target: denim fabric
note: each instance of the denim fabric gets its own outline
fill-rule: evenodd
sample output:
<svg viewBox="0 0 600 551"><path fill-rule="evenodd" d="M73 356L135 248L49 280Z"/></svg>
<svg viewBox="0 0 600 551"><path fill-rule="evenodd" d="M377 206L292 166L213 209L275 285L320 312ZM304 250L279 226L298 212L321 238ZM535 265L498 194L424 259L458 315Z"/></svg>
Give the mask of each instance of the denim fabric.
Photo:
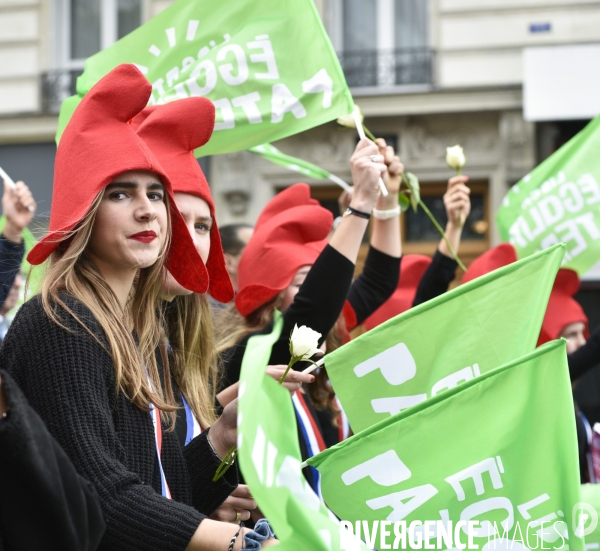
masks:
<svg viewBox="0 0 600 551"><path fill-rule="evenodd" d="M274 533L267 519L262 518L255 525L254 530L246 534L244 538L245 547L241 551L259 551L261 548L261 543L269 537L274 537Z"/></svg>

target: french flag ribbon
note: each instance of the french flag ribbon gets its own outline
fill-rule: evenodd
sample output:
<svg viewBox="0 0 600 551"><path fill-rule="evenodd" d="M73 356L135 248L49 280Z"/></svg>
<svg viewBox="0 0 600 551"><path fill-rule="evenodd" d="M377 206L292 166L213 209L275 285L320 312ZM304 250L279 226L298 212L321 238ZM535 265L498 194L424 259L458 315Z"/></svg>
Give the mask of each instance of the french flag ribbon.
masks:
<svg viewBox="0 0 600 551"><path fill-rule="evenodd" d="M292 399L301 432L307 447L309 458L323 451L326 447L318 426L306 402L306 399L300 391L297 391L293 394ZM320 475L317 469L310 467L313 477L314 484L312 485L312 489L322 502L323 501L320 484Z"/></svg>
<svg viewBox="0 0 600 551"><path fill-rule="evenodd" d="M340 411L339 418L338 431L339 441L341 442L348 438L350 433L350 427L348 419L342 406L339 400L336 395L335 400L337 407Z"/></svg>
<svg viewBox="0 0 600 551"><path fill-rule="evenodd" d="M199 435L202 431L202 428L187 401L181 392L181 396L186 416L186 435L185 444L186 446L190 443L192 439Z"/></svg>
<svg viewBox="0 0 600 551"><path fill-rule="evenodd" d="M153 423L156 447L161 480L161 492L163 496L169 499L172 499L169 487L168 486L164 472L161 459L162 441L162 429L159 410L152 404L150 404L150 413Z"/></svg>

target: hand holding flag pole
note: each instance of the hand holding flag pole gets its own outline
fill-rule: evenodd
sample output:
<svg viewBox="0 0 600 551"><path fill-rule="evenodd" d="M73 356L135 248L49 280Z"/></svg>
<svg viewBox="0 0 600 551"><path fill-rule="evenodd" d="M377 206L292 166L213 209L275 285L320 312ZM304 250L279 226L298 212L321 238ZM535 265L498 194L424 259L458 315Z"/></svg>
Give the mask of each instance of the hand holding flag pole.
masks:
<svg viewBox="0 0 600 551"><path fill-rule="evenodd" d="M352 116L354 120L359 137L362 139L366 138L366 136L360 117L359 113L356 109L352 111ZM379 187L381 192L384 197L388 197L388 191L384 183L382 178L380 176L379 181ZM375 141L373 137L371 137L372 140Z"/></svg>

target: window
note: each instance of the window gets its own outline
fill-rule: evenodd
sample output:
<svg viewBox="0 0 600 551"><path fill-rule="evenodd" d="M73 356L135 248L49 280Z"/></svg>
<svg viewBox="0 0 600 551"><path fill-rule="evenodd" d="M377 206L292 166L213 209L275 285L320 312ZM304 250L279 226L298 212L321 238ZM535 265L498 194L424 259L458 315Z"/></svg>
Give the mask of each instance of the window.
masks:
<svg viewBox="0 0 600 551"><path fill-rule="evenodd" d="M432 52L429 47L429 0L331 0L328 14L330 35L339 55L348 83L352 87L379 86L390 86L406 84L426 84L432 82Z"/></svg>
<svg viewBox="0 0 600 551"><path fill-rule="evenodd" d="M463 230L460 248L458 253L462 261L468 266L472 260L484 252L489 248L489 233L488 182L480 180L470 180L468 184L471 191L471 213L467 219ZM416 254L433 255L439 243L441 236L423 210L419 209L416 213L410 209L402 217L402 228L403 250L404 254ZM447 220L443 200L443 195L447 188L447 183L425 183L421 182L421 198L441 226L445 228Z"/></svg>
<svg viewBox="0 0 600 551"><path fill-rule="evenodd" d="M136 29L142 22L142 0L63 0L59 2L57 17L62 24L57 27L62 30L59 35L58 56L58 62L61 67L74 69L83 68L85 59L114 43L119 39ZM61 32L64 28L68 32Z"/></svg>

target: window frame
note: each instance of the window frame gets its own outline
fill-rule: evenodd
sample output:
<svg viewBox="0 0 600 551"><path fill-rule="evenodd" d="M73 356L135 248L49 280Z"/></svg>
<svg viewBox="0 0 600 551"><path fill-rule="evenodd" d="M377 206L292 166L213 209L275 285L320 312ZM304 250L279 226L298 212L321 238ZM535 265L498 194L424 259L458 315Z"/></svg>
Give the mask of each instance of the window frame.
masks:
<svg viewBox="0 0 600 551"><path fill-rule="evenodd" d="M57 0L55 14L56 23L54 27L57 31L55 35L56 44L55 51L57 66L62 69L83 70L86 58L71 58L71 0ZM100 0L100 51L110 46L118 40L118 0ZM148 19L148 0L140 0L140 14L141 18L140 25L144 24Z"/></svg>
<svg viewBox="0 0 600 551"><path fill-rule="evenodd" d="M490 189L489 180L485 179L473 179L468 182L468 186L474 194L479 194L483 195L485 221L489 223L483 239L479 240L474 240L462 239L460 244L459 255L466 264L489 249L491 236L490 233L491 228L490 217L490 200L489 202ZM403 215L401 218L401 233L403 254L420 254L431 256L435 253L440 240L411 242L406 241L407 229L407 217ZM421 182L421 196L423 197L443 195L447 189L447 182L431 181L433 182Z"/></svg>

